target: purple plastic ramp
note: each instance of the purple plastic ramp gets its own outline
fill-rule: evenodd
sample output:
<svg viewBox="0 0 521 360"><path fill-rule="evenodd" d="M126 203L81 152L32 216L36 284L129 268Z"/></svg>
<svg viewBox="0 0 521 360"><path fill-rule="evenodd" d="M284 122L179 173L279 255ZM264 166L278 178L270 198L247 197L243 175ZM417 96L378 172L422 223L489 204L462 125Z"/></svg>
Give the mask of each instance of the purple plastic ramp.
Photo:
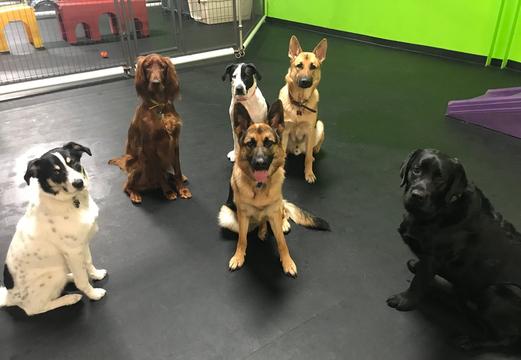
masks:
<svg viewBox="0 0 521 360"><path fill-rule="evenodd" d="M497 89L488 90L484 95L475 98L464 100L455 100L448 103L446 116L492 129L521 139L521 87L515 87L515 88Z"/></svg>

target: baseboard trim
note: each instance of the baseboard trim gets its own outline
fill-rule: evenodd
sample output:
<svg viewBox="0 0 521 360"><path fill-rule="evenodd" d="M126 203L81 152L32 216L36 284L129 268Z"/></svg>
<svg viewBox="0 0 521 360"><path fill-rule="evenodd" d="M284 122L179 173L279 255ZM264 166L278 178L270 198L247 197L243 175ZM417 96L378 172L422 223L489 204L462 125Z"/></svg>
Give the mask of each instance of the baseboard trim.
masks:
<svg viewBox="0 0 521 360"><path fill-rule="evenodd" d="M307 24L292 21L269 17L267 17L265 22L269 23L286 25L314 32L365 43L378 46L428 55L448 59L481 65L484 66L486 60L486 56L471 54L450 50L428 46L408 43L364 35ZM521 71L521 63L510 59L506 68L513 71ZM501 64L501 59L493 59L490 67L499 68Z"/></svg>

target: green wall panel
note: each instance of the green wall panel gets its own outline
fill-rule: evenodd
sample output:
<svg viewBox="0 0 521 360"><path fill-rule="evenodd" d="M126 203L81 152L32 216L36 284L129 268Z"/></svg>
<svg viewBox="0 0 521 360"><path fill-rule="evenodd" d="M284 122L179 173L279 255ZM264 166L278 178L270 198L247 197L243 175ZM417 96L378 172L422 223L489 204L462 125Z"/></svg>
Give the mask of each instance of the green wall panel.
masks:
<svg viewBox="0 0 521 360"><path fill-rule="evenodd" d="M386 39L486 56L489 51L501 0L312 0L267 0L267 8L268 16L281 19ZM500 26L497 43L493 56L502 59L505 49L509 30L512 23L516 0L506 0L504 16ZM521 29L514 39L510 58L521 62Z"/></svg>

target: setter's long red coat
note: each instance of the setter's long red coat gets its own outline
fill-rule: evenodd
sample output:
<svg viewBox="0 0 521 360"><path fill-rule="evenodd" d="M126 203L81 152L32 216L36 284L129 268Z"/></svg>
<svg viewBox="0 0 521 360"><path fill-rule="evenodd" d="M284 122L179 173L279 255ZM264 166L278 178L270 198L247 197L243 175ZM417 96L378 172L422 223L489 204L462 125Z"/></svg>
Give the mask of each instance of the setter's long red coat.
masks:
<svg viewBox="0 0 521 360"><path fill-rule="evenodd" d="M175 109L173 101L179 95L179 83L175 68L169 58L154 54L143 57L138 57L135 80L136 91L143 101L137 108L129 128L125 155L108 162L120 167L129 176L123 188L133 203L140 203L142 199L140 192L152 189L160 188L167 199L175 200L178 193L181 198L189 198L193 195L184 183L184 178L181 171L179 156L179 138L181 127L181 118Z"/></svg>

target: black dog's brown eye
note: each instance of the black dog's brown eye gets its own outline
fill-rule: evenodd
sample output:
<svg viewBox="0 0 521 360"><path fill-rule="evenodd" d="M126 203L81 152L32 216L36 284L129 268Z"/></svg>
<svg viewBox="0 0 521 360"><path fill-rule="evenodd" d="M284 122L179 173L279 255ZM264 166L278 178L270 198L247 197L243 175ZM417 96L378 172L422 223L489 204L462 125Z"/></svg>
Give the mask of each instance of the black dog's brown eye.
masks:
<svg viewBox="0 0 521 360"><path fill-rule="evenodd" d="M303 63L300 63L295 66L299 69L303 69Z"/></svg>
<svg viewBox="0 0 521 360"><path fill-rule="evenodd" d="M315 64L312 63L310 66L310 69L313 70L317 68L315 65Z"/></svg>
<svg viewBox="0 0 521 360"><path fill-rule="evenodd" d="M264 147L269 148L273 145L274 142L269 139L265 139L263 143Z"/></svg>
<svg viewBox="0 0 521 360"><path fill-rule="evenodd" d="M251 139L246 145L251 148L255 147L256 145L256 141L253 139Z"/></svg>
<svg viewBox="0 0 521 360"><path fill-rule="evenodd" d="M412 169L412 173L417 176L421 174L421 168L419 167L415 167Z"/></svg>

